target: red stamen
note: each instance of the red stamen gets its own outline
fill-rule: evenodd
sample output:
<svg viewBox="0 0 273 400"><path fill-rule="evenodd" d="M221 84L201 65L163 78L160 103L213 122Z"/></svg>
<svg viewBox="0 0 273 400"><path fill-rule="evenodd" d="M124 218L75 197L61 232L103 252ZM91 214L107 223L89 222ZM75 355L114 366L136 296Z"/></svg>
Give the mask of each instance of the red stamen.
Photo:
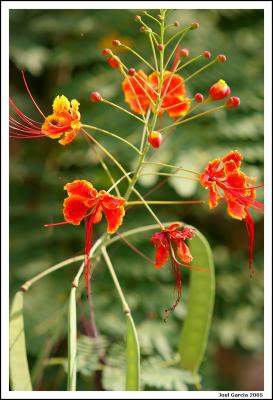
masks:
<svg viewBox="0 0 273 400"><path fill-rule="evenodd" d="M44 119L46 118L42 111L40 109L31 93L25 78L24 72L22 71L21 70L22 74L23 80L28 93L32 101L39 112L43 117Z"/></svg>
<svg viewBox="0 0 273 400"><path fill-rule="evenodd" d="M44 227L61 226L60 225L68 224L68 222L64 221L61 222L48 224L44 224Z"/></svg>
<svg viewBox="0 0 273 400"><path fill-rule="evenodd" d="M255 235L254 226L254 222L252 217L248 211L246 211L245 223L248 236L249 246L249 271L251 276L253 276L254 272L252 264L253 260L254 242L254 233Z"/></svg>

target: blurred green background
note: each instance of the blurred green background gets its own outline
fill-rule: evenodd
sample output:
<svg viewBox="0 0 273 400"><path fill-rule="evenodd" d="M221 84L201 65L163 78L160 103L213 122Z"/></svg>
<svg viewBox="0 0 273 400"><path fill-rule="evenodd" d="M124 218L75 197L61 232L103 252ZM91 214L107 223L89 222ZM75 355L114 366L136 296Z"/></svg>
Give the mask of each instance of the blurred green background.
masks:
<svg viewBox="0 0 273 400"><path fill-rule="evenodd" d="M90 91L99 90L105 98L124 106L119 72L110 68L101 54L102 47L110 47L113 39L125 41L152 62L148 39L133 18L140 10L10 10L10 93L15 102L32 118L40 119L23 86L20 70L24 69L30 87L41 108L46 115L50 114L52 101L57 94L79 99L82 121L113 131L138 145L142 127L128 116L103 104L94 104L89 101ZM190 32L181 46L189 48L191 57L209 49L213 55L226 54L228 62L216 65L189 82L187 88L190 96L197 92L207 93L210 86L220 78L225 79L232 89L232 94L241 97L241 107L235 110L226 110L180 127L153 157L153 161L168 162L201 171L208 160L225 154L232 149L239 149L245 155L244 170L248 175L257 176L257 183L263 183L263 10L176 10L169 15L170 23L177 20L184 26L196 20L200 22L200 29ZM249 279L247 236L244 223L230 218L226 213L224 203L211 213L206 205L154 207L162 221L182 220L197 227L206 235L213 249L216 271L216 301L208 349L200 371L204 390L263 390L263 219L255 213L255 242L254 265L257 273L254 279ZM63 147L53 140L10 140L10 284L11 296L22 283L44 269L62 260L84 252L84 227L67 226L45 229L43 224L62 220L63 184L77 178L90 180L98 189L110 187L110 183L99 162L98 154L79 136L71 145ZM164 325L163 312L173 301L173 281L171 272L157 271L122 242L108 249L135 319L140 338L143 368L142 381L144 390L179 390L194 389L177 367L177 343L187 306L187 292L188 272L184 271L183 297L178 307ZM66 309L70 285L78 266L72 265L49 276L32 287L27 294L25 316L28 355L36 390L65 390L66 322ZM101 360L106 357L108 366L98 367L100 357L92 349L94 342L90 336L85 291L79 300L79 379L78 390L118 390L123 388L124 349L123 342L124 320L111 279L103 261L96 259L92 290L96 322L101 334L98 346ZM147 199L207 199L207 192L193 182L171 178ZM129 171L134 167L133 152L121 143L94 132L95 137L108 147ZM121 230L154 222L143 206L130 209ZM154 252L147 233L131 239L132 243L153 259ZM141 68L150 73L136 58L127 52L117 53L128 67ZM142 179L139 189L144 195L163 179L148 177ZM203 59L185 72L184 78L204 63ZM121 174L109 161L105 160L116 178ZM95 228L95 237L104 231L105 225L101 224ZM258 199L262 199L262 190L258 190ZM178 28L169 28L170 35Z"/></svg>

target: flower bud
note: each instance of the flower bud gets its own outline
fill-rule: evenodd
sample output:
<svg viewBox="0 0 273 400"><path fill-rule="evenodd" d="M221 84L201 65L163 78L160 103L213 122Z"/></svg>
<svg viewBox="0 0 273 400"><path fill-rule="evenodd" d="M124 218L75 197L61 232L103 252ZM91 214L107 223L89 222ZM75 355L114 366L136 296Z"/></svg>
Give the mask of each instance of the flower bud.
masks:
<svg viewBox="0 0 273 400"><path fill-rule="evenodd" d="M110 55L112 53L110 49L109 48L105 48L102 50L102 54L105 56Z"/></svg>
<svg viewBox="0 0 273 400"><path fill-rule="evenodd" d="M119 58L115 56L116 57L111 57L108 59L108 63L111 67L115 69L120 67L120 62Z"/></svg>
<svg viewBox="0 0 273 400"><path fill-rule="evenodd" d="M137 14L134 18L134 19L136 22L140 22L141 21L141 17L138 15Z"/></svg>
<svg viewBox="0 0 273 400"><path fill-rule="evenodd" d="M140 28L140 32L145 33L149 32L148 31L148 30L145 26L141 26Z"/></svg>
<svg viewBox="0 0 273 400"><path fill-rule="evenodd" d="M194 97L196 102L198 103L202 103L204 101L204 97L203 94L199 93L196 93Z"/></svg>
<svg viewBox="0 0 273 400"><path fill-rule="evenodd" d="M237 108L240 104L240 98L236 96L232 97L231 97L227 100L226 105L226 107L231 108Z"/></svg>
<svg viewBox="0 0 273 400"><path fill-rule="evenodd" d="M149 133L148 137L148 141L153 148L159 148L162 142L162 136L160 132L156 131L153 131Z"/></svg>
<svg viewBox="0 0 273 400"><path fill-rule="evenodd" d="M128 75L133 76L134 76L135 72L136 72L134 68L130 68L128 71Z"/></svg>
<svg viewBox="0 0 273 400"><path fill-rule="evenodd" d="M120 41L115 39L115 40L112 41L112 45L116 47L121 45L121 42Z"/></svg>
<svg viewBox="0 0 273 400"><path fill-rule="evenodd" d="M199 28L200 24L199 23L195 21L196 22L192 22L191 27L192 30L197 29Z"/></svg>
<svg viewBox="0 0 273 400"><path fill-rule="evenodd" d="M179 21L174 21L173 25L176 27L179 27L180 25Z"/></svg>
<svg viewBox="0 0 273 400"><path fill-rule="evenodd" d="M211 52L209 51L204 51L203 54L204 58L210 59L211 57Z"/></svg>
<svg viewBox="0 0 273 400"><path fill-rule="evenodd" d="M224 55L221 54L217 56L217 60L222 63L226 62L227 57Z"/></svg>
<svg viewBox="0 0 273 400"><path fill-rule="evenodd" d="M95 103L98 102L102 101L102 97L100 93L95 91L94 93L93 91L90 95L90 100Z"/></svg>
<svg viewBox="0 0 273 400"><path fill-rule="evenodd" d="M214 100L219 100L229 96L231 91L229 87L224 80L220 79L218 82L212 85L209 91L210 95L210 97Z"/></svg>
<svg viewBox="0 0 273 400"><path fill-rule="evenodd" d="M189 50L187 48L183 48L182 50L181 48L180 55L182 57L188 57L189 55Z"/></svg>
<svg viewBox="0 0 273 400"><path fill-rule="evenodd" d="M157 48L161 51L165 50L164 49L164 45L160 43L157 45Z"/></svg>

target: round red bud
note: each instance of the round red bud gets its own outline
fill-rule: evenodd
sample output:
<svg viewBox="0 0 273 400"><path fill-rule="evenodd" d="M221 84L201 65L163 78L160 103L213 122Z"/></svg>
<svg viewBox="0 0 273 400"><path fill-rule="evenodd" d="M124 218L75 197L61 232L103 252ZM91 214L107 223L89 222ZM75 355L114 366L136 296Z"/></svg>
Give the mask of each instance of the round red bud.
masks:
<svg viewBox="0 0 273 400"><path fill-rule="evenodd" d="M188 57L189 55L189 50L187 48L183 48L182 50L181 48L180 55L182 57Z"/></svg>
<svg viewBox="0 0 273 400"><path fill-rule="evenodd" d="M217 56L217 60L222 63L226 62L227 57L224 55L221 54Z"/></svg>
<svg viewBox="0 0 273 400"><path fill-rule="evenodd" d="M211 57L211 52L209 51L204 51L203 54L204 58L210 59Z"/></svg>
<svg viewBox="0 0 273 400"><path fill-rule="evenodd" d="M159 148L162 142L162 136L160 132L156 131L153 131L149 133L148 137L148 141L153 148Z"/></svg>
<svg viewBox="0 0 273 400"><path fill-rule="evenodd" d="M191 27L192 30L197 29L199 28L200 24L199 23L195 21L196 22L192 22Z"/></svg>
<svg viewBox="0 0 273 400"><path fill-rule="evenodd" d="M133 76L135 73L136 72L134 68L130 68L128 71L128 75Z"/></svg>
<svg viewBox="0 0 273 400"><path fill-rule="evenodd" d="M115 40L112 41L112 45L116 47L121 45L121 42L120 41L115 39Z"/></svg>
<svg viewBox="0 0 273 400"><path fill-rule="evenodd" d="M230 87L229 87L223 79L220 79L220 80L211 86L209 92L210 96L212 100L220 100L230 95L231 91Z"/></svg>
<svg viewBox="0 0 273 400"><path fill-rule="evenodd" d="M165 50L164 49L164 45L160 43L157 45L157 48L161 51Z"/></svg>
<svg viewBox="0 0 273 400"><path fill-rule="evenodd" d="M92 92L90 95L90 100L95 103L98 102L100 102L102 99L102 97L100 93L98 92Z"/></svg>
<svg viewBox="0 0 273 400"><path fill-rule="evenodd" d="M108 59L108 63L111 67L115 69L115 68L119 68L120 66L120 62L119 58L115 56L116 57L111 57Z"/></svg>
<svg viewBox="0 0 273 400"><path fill-rule="evenodd" d="M110 49L109 48L105 48L102 50L102 54L105 56L110 55L112 53Z"/></svg>
<svg viewBox="0 0 273 400"><path fill-rule="evenodd" d="M236 96L232 97L231 97L227 100L226 105L226 107L231 108L237 108L240 104L240 98Z"/></svg>
<svg viewBox="0 0 273 400"><path fill-rule="evenodd" d="M204 101L204 97L203 94L199 93L196 93L194 97L196 102L198 103L202 103Z"/></svg>

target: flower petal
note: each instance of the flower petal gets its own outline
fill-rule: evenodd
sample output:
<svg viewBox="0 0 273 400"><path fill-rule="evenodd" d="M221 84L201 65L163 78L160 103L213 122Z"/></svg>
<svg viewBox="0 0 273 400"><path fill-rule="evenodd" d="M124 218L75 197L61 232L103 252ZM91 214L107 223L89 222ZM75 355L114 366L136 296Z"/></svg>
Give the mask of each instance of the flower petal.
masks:
<svg viewBox="0 0 273 400"><path fill-rule="evenodd" d="M233 196L226 195L227 207L227 211L230 216L236 219L242 220L243 219L246 217L246 206L238 201L238 198L237 198Z"/></svg>
<svg viewBox="0 0 273 400"><path fill-rule="evenodd" d="M217 188L216 182L212 182L210 188L209 201L208 203L210 208L216 208L218 204L218 202L221 198L221 196L219 192L218 187Z"/></svg>
<svg viewBox="0 0 273 400"><path fill-rule="evenodd" d="M74 180L73 182L69 183L67 183L64 187L65 190L67 190L68 195L78 195L89 199L97 196L97 192L96 190L91 183L86 180Z"/></svg>
<svg viewBox="0 0 273 400"><path fill-rule="evenodd" d="M110 234L114 233L119 227L122 223L123 221L123 217L125 213L124 207L122 206L119 207L114 209L103 208L104 213L107 220L108 228L107 227L107 232Z"/></svg>
<svg viewBox="0 0 273 400"><path fill-rule="evenodd" d="M239 168L243 159L243 158L242 154L239 151L235 150L237 151L232 151L227 154L227 155L222 158L222 162L225 163L228 161L232 160L236 164L237 168Z"/></svg>
<svg viewBox="0 0 273 400"><path fill-rule="evenodd" d="M87 201L81 196L77 195L72 195L66 198L65 198L63 206L63 212L65 221L74 225L79 225L82 220L86 215L87 212L89 208Z"/></svg>
<svg viewBox="0 0 273 400"><path fill-rule="evenodd" d="M181 261L185 263L189 263L191 262L193 258L190 252L190 251L189 247L185 244L185 242L181 240L177 244L177 254L181 260Z"/></svg>
<svg viewBox="0 0 273 400"><path fill-rule="evenodd" d="M168 260L170 254L169 252L169 248L165 246L159 246L156 251L155 258L155 268L158 269L165 265Z"/></svg>

